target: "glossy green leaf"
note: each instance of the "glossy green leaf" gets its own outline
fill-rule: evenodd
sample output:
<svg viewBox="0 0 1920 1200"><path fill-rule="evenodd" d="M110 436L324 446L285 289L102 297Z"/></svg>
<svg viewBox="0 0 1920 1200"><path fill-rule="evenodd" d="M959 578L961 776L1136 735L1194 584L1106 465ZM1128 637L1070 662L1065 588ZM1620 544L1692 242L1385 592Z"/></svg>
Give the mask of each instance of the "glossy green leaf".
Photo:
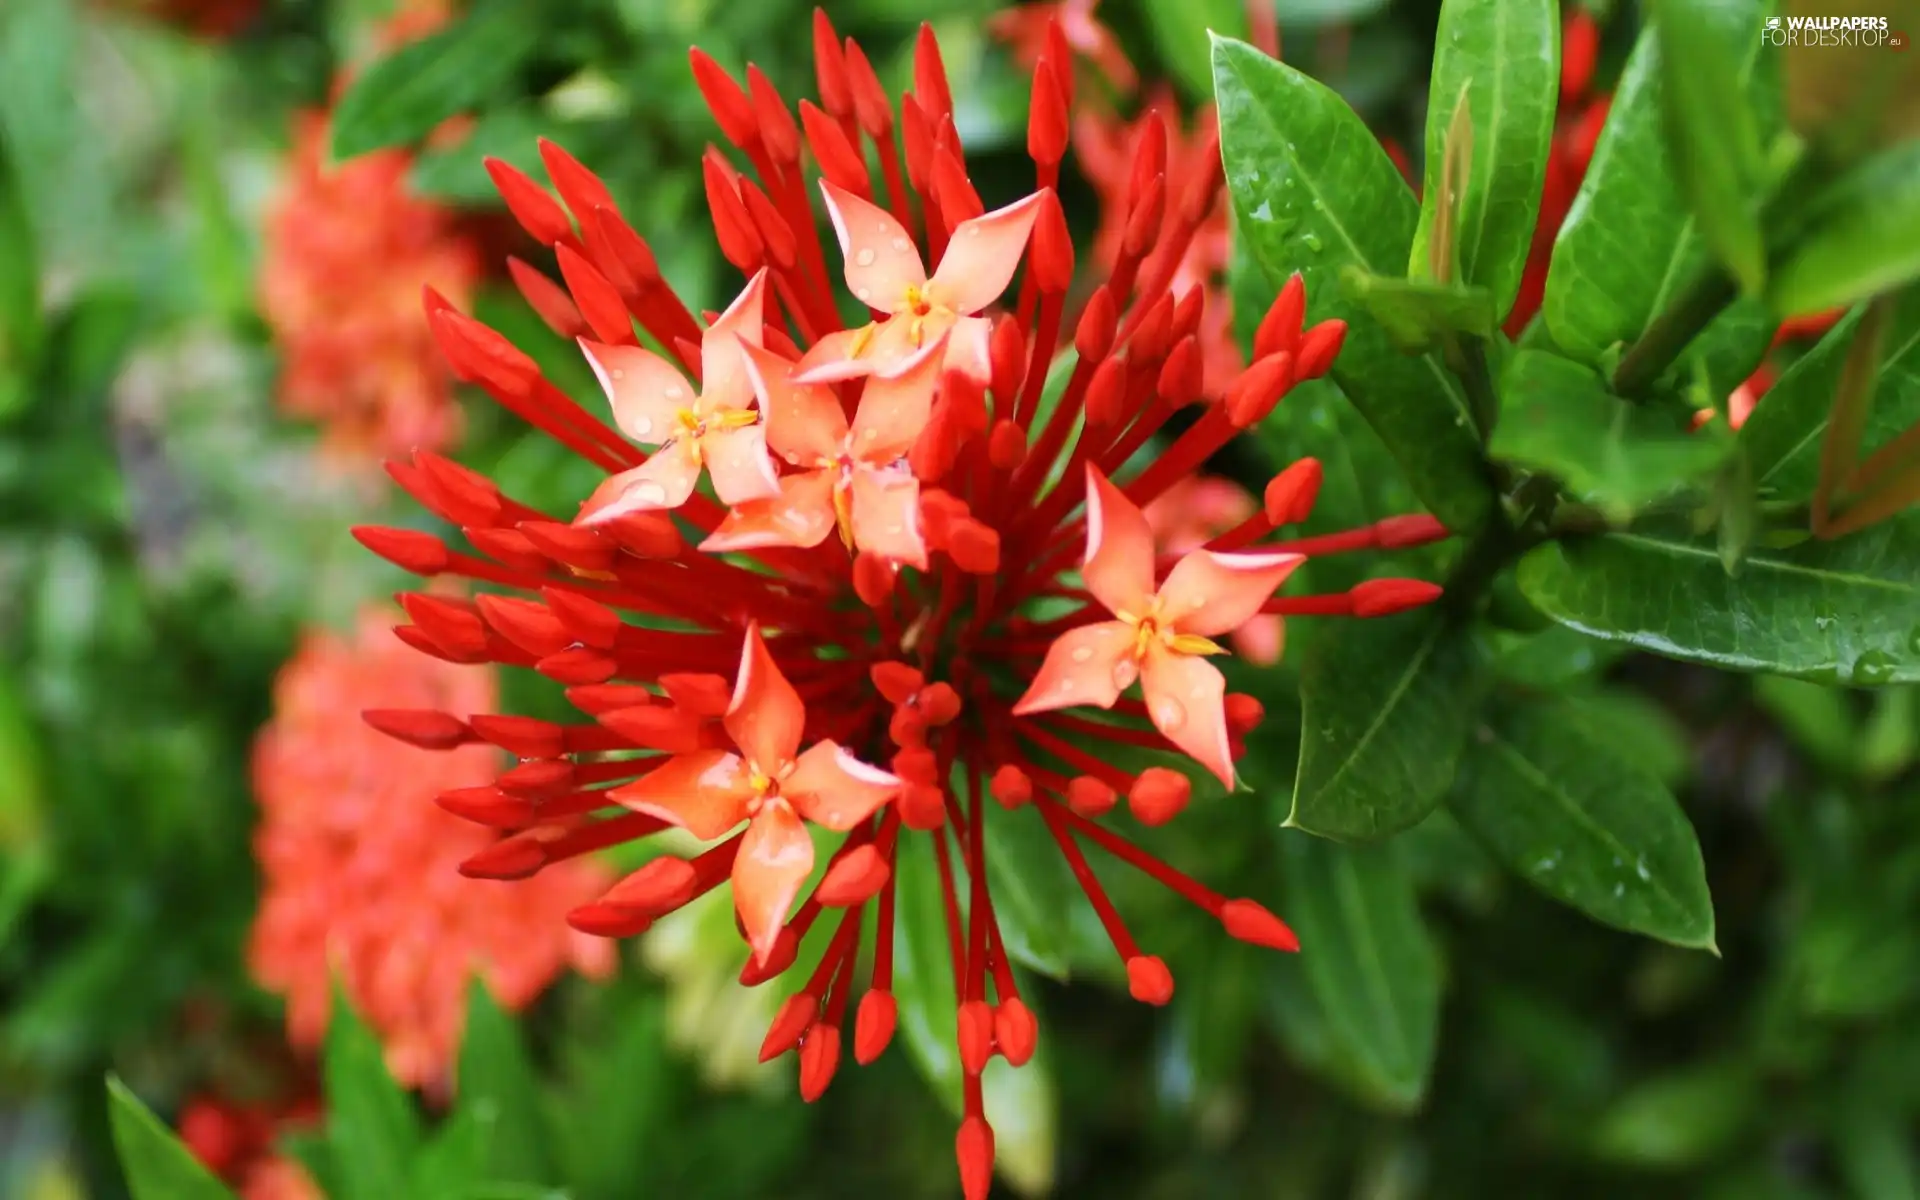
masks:
<svg viewBox="0 0 1920 1200"><path fill-rule="evenodd" d="M464 204L494 204L499 196L485 165L486 158L500 158L539 180L545 176L537 142L544 135L573 150L576 146L556 120L531 106L515 105L487 111L455 145L423 150L414 161L410 176L412 188L421 195Z"/></svg>
<svg viewBox="0 0 1920 1200"><path fill-rule="evenodd" d="M233 1195L117 1077L109 1076L107 1083L109 1113L114 1144L132 1200L231 1200Z"/></svg>
<svg viewBox="0 0 1920 1200"><path fill-rule="evenodd" d="M559 1056L564 1068L564 1085L552 1101L552 1156L581 1200L615 1200L632 1194L635 1177L641 1177L659 1150L676 1094L675 1077L670 1066L664 1001L659 995L620 985L594 990L586 1013L573 1013Z"/></svg>
<svg viewBox="0 0 1920 1200"><path fill-rule="evenodd" d="M1669 788L1677 788L1692 776L1695 753L1692 736L1660 703L1656 696L1626 687L1611 687L1578 695L1579 709L1590 733L1612 745L1616 754L1626 757ZM1591 645L1619 650L1618 645L1585 639Z"/></svg>
<svg viewBox="0 0 1920 1200"><path fill-rule="evenodd" d="M1622 641L1655 653L1732 670L1773 672L1821 681L1871 685L1920 680L1920 518L1892 521L1835 542L1810 542L1788 549L1759 548L1750 553L1737 580L1725 575L1715 543L1669 527L1538 546L1519 565L1519 582L1530 599L1553 619L1594 636Z"/></svg>
<svg viewBox="0 0 1920 1200"><path fill-rule="evenodd" d="M1332 376L1388 446L1421 499L1452 529L1465 533L1480 527L1493 501L1463 385L1432 354L1411 359L1399 354L1378 322L1339 291L1339 272L1350 266L1377 275L1397 273L1408 258L1418 213L1406 183L1366 126L1338 96L1323 85L1241 43L1215 39L1213 58L1224 162L1240 230L1251 254L1275 289L1297 269L1306 280L1310 320L1337 318L1349 321L1349 332Z"/></svg>
<svg viewBox="0 0 1920 1200"><path fill-rule="evenodd" d="M1541 313L1555 343L1567 352L1596 367L1613 345L1634 340L1710 262L1710 255L1678 191L1661 129L1660 54L1656 30L1645 30L1624 68L1594 155L1573 206L1556 238ZM1739 384L1760 360L1775 328L1762 301L1743 298L1722 311L1689 345L1686 355L1707 362L1714 387L1723 394ZM1764 70L1758 70L1762 0L1734 0L1715 13L1730 32L1747 39L1739 66L1750 103L1756 106L1763 141L1776 131L1778 102Z"/></svg>
<svg viewBox="0 0 1920 1200"><path fill-rule="evenodd" d="M458 1109L462 1114L470 1111L481 1134L483 1176L492 1181L543 1182L549 1177L544 1135L537 1104L540 1087L518 1025L493 998L484 980L476 976L469 986L468 1005L457 1076Z"/></svg>
<svg viewBox="0 0 1920 1200"><path fill-rule="evenodd" d="M1467 156L1465 178L1459 181L1452 232L1460 282L1488 290L1495 323L1513 304L1531 244L1548 159L1560 79L1559 8L1552 0L1444 0L1440 10L1428 103L1425 186L1409 274L1418 274L1439 214L1439 178L1449 124L1464 92L1471 120L1471 154Z"/></svg>
<svg viewBox="0 0 1920 1200"><path fill-rule="evenodd" d="M1482 338L1491 337L1499 323L1493 296L1487 289L1378 276L1350 267L1340 275L1340 288L1347 299L1361 306L1384 331L1395 346L1408 353L1425 352L1448 334L1466 334Z"/></svg>
<svg viewBox="0 0 1920 1200"><path fill-rule="evenodd" d="M4 125L0 125L0 386L10 379L18 386L16 391L0 397L0 418L5 418L27 398L26 383L36 364L44 333L40 309L39 253L35 242L36 234L27 205L26 195Z"/></svg>
<svg viewBox="0 0 1920 1200"><path fill-rule="evenodd" d="M1751 1076L1739 1064L1710 1064L1683 1069L1647 1080L1619 1096L1600 1116L1592 1129L1593 1150L1604 1159L1645 1167L1676 1168L1703 1162L1729 1146L1758 1113L1762 1095Z"/></svg>
<svg viewBox="0 0 1920 1200"><path fill-rule="evenodd" d="M898 1006L898 1034L912 1061L944 1106L959 1113L963 1076L956 1041L958 1003L938 864L936 839L929 837L903 838L895 864L896 912L893 992Z"/></svg>
<svg viewBox="0 0 1920 1200"><path fill-rule="evenodd" d="M405 1194L413 1157L421 1143L420 1120L410 1098L388 1072L381 1047L371 1030L360 1020L342 990L335 987L322 1065L327 1103L327 1127L343 1194L333 1200L377 1200Z"/></svg>
<svg viewBox="0 0 1920 1200"><path fill-rule="evenodd" d="M1761 148L1752 110L1740 91L1741 55L1759 39L1752 25L1731 32L1718 17L1719 0L1661 0L1651 8L1660 35L1661 89L1669 154L1679 188L1706 243L1747 294L1757 294L1765 280L1765 251L1757 206L1762 189Z"/></svg>
<svg viewBox="0 0 1920 1200"><path fill-rule="evenodd" d="M1007 812L994 806L988 812L984 834L988 878L994 916L1012 959L1055 980L1065 981L1073 974L1066 914L1083 900L1063 859L1036 812Z"/></svg>
<svg viewBox="0 0 1920 1200"><path fill-rule="evenodd" d="M1624 645L1592 638L1549 621L1548 628L1524 637L1508 635L1500 638L1493 666L1499 678L1525 687L1543 690L1554 690L1573 682L1593 677L1609 667L1628 651Z"/></svg>
<svg viewBox="0 0 1920 1200"><path fill-rule="evenodd" d="M344 160L385 147L417 143L449 117L471 112L504 89L539 45L537 10L509 4L491 4L423 39L404 45L358 74L333 110L331 126L332 155Z"/></svg>
<svg viewBox="0 0 1920 1200"><path fill-rule="evenodd" d="M1439 1004L1439 959L1418 907L1415 892L1393 845L1349 847L1298 834L1280 833L1280 856L1286 917L1302 943L1298 966L1315 1001L1325 1064L1374 1104L1392 1111L1409 1111L1424 1098L1435 1052Z"/></svg>
<svg viewBox="0 0 1920 1200"><path fill-rule="evenodd" d="M1767 295L1775 313L1793 315L1853 303L1899 287L1920 276L1920 140L1906 140L1857 165L1809 202L1808 233L1798 241L1774 274Z"/></svg>
<svg viewBox="0 0 1920 1200"><path fill-rule="evenodd" d="M1301 673L1302 724L1300 758L1288 826L1341 841L1380 838L1416 824L1431 812L1447 791L1486 680L1485 660L1469 633L1432 609L1382 619L1341 623L1314 640Z"/></svg>
<svg viewBox="0 0 1920 1200"><path fill-rule="evenodd" d="M1518 351L1511 357L1501 379L1503 411L1488 448L1495 457L1556 476L1573 497L1595 505L1616 522L1622 522L1653 501L1704 479L1724 462L1732 445L1721 424L1692 432L1673 411L1628 403L1612 395L1598 375L1572 360L1541 351Z"/></svg>
<svg viewBox="0 0 1920 1200"><path fill-rule="evenodd" d="M409 1194L428 1200L474 1200L479 1193L505 1200L498 1190L518 1186L539 1190L531 1185L514 1185L489 1176L488 1161L492 1155L491 1140L500 1130L492 1110L483 1106L466 1105L458 1108L436 1128L422 1150L413 1158Z"/></svg>
<svg viewBox="0 0 1920 1200"><path fill-rule="evenodd" d="M1499 706L1476 728L1463 758L1448 806L1456 818L1512 870L1546 894L1606 924L1689 948L1714 949L1714 918L1698 841L1688 820L1668 788L1602 726L1592 721L1584 704L1565 698L1532 698Z"/></svg>

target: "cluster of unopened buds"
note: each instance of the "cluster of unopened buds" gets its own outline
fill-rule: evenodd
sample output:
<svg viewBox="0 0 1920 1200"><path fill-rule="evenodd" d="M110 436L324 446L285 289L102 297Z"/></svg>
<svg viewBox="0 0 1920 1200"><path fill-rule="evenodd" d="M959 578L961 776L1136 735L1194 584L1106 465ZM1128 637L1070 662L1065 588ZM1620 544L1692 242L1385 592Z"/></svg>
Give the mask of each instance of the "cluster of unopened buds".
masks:
<svg viewBox="0 0 1920 1200"><path fill-rule="evenodd" d="M753 987L783 975L824 916L820 964L778 1011L764 1054L800 1053L802 1094L816 1098L835 1074L849 1011L855 1060L872 1062L894 1034L895 867L912 834L937 863L944 892L965 1086L957 1155L967 1196L986 1194L994 1160L980 1077L991 1056L1027 1062L1037 1038L987 886L987 822L1041 820L1104 927L1138 1000L1165 1004L1175 986L1166 964L1140 947L1085 858L1088 843L1173 890L1243 941L1293 951L1294 934L1257 901L1220 895L1148 853L1108 821L1122 796L1139 825L1162 825L1189 803L1196 767L1233 790L1236 755L1263 715L1257 699L1227 692L1217 641L1261 614L1378 617L1432 601L1440 589L1417 579L1375 579L1335 595L1274 596L1308 555L1418 545L1447 536L1432 518L1414 513L1345 533L1275 540L1313 510L1322 471L1303 459L1275 476L1249 519L1181 557L1159 555L1142 511L1335 360L1345 326L1305 323L1306 294L1296 277L1264 315L1248 366L1216 399L1203 399L1197 334L1206 294L1169 285L1222 186L1217 153L1201 177L1170 177L1164 128L1137 138L1126 236L1098 286L1074 287L1075 254L1055 192L1068 142L1071 78L1058 32L1034 69L1028 143L1037 178L1031 195L989 212L970 182L937 45L923 29L912 90L896 102L882 90L863 52L815 14L819 101L792 108L752 66L743 86L697 50L693 73L736 157L715 147L706 155L706 184L721 250L748 282L724 312L700 321L674 294L600 180L555 145L541 147L556 196L510 165L488 164L512 213L554 255L561 281L522 266L520 288L551 327L578 342L610 401L615 430L547 381L531 357L430 293L429 322L454 372L609 474L572 518L537 512L476 473L427 452L389 467L400 485L465 536L470 552L425 532L361 527L361 542L407 569L521 593L409 594L400 638L445 660L523 665L564 684L584 719L571 725L519 716L385 711L371 716L386 732L427 747L489 742L519 760L490 785L442 795L441 806L500 832L462 871L504 880L676 826L713 845L695 857L660 856L569 917L579 930L628 937L730 879ZM819 871L811 824L840 838ZM836 275L865 313L845 323ZM1114 764L1145 752L1159 763L1133 773Z"/></svg>

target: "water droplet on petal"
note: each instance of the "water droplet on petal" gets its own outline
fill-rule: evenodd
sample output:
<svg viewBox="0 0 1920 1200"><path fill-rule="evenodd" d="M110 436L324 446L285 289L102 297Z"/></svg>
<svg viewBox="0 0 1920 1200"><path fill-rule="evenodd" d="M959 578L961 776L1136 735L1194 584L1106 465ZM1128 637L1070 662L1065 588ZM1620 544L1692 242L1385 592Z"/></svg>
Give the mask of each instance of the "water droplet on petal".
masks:
<svg viewBox="0 0 1920 1200"><path fill-rule="evenodd" d="M643 437L651 432L653 424L650 418L642 416L632 418L631 425L633 432L638 436Z"/></svg>
<svg viewBox="0 0 1920 1200"><path fill-rule="evenodd" d="M685 388L679 384L673 384L666 387L663 394L667 400L677 401L683 398L686 394Z"/></svg>
<svg viewBox="0 0 1920 1200"><path fill-rule="evenodd" d="M1094 652L1092 648L1087 646L1081 646L1076 648L1071 652L1070 657L1073 662L1082 663L1089 661L1093 658Z"/></svg>
<svg viewBox="0 0 1920 1200"><path fill-rule="evenodd" d="M1138 668L1137 663L1130 659L1124 659L1113 666L1111 677L1113 682L1116 687L1123 689L1131 685L1138 677Z"/></svg>
<svg viewBox="0 0 1920 1200"><path fill-rule="evenodd" d="M856 290L856 295L860 300L865 301L870 300L871 296L871 289L863 287Z"/></svg>
<svg viewBox="0 0 1920 1200"><path fill-rule="evenodd" d="M895 237L891 243L893 250L897 252L907 250L909 243L905 238Z"/></svg>
<svg viewBox="0 0 1920 1200"><path fill-rule="evenodd" d="M1165 732L1176 731L1183 727L1187 719L1187 711L1181 703L1171 698L1163 698L1153 703L1152 714L1157 725Z"/></svg>
<svg viewBox="0 0 1920 1200"><path fill-rule="evenodd" d="M610 378L616 381L624 379L625 373L623 369L615 368L609 372Z"/></svg>
<svg viewBox="0 0 1920 1200"><path fill-rule="evenodd" d="M875 252L870 246L859 250L856 255L855 260L857 265L864 267L872 265L877 257Z"/></svg>
<svg viewBox="0 0 1920 1200"><path fill-rule="evenodd" d="M637 483L632 491L635 499L645 503L659 504L666 500L667 494L663 485L655 481L648 480Z"/></svg>

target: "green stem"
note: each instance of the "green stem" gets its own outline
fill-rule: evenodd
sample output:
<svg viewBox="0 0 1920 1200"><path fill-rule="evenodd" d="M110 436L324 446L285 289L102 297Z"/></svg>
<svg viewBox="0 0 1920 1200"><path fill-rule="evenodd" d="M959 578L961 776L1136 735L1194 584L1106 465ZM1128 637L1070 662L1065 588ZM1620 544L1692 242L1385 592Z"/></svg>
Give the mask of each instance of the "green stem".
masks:
<svg viewBox="0 0 1920 1200"><path fill-rule="evenodd" d="M1666 308L1629 348L1614 373L1613 386L1615 393L1630 400L1643 399L1646 392L1715 316L1737 297L1737 285L1724 270L1714 265L1699 272L1673 304Z"/></svg>
<svg viewBox="0 0 1920 1200"><path fill-rule="evenodd" d="M1491 437L1499 413L1499 402L1482 342L1478 339L1449 336L1445 343L1443 356L1447 365L1462 381L1468 394L1469 404L1482 444Z"/></svg>

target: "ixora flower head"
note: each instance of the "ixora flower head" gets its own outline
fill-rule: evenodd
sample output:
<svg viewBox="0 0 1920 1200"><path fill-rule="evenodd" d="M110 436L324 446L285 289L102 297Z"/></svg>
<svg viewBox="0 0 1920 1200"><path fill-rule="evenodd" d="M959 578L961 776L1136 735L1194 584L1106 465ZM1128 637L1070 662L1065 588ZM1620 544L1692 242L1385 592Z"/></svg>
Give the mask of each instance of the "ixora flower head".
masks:
<svg viewBox="0 0 1920 1200"><path fill-rule="evenodd" d="M594 851L679 825L712 845L692 858L658 857L567 918L580 931L627 937L729 880L742 929L747 987L782 976L809 938L822 957L780 1009L762 1052L800 1052L802 1095L817 1097L835 1074L850 1012L855 1060L870 1063L893 1037L897 865L908 850L933 856L944 892L965 1089L957 1148L965 1194L986 1194L994 1156L980 1076L994 1054L1024 1064L1038 1036L988 886L989 824L1037 821L1085 892L1142 1002L1166 1003L1175 985L1166 965L1139 945L1084 857L1089 843L1172 890L1244 941L1292 951L1293 933L1256 900L1223 896L1152 855L1109 821L1122 795L1139 825L1163 825L1190 803L1194 771L1224 781L1263 711L1214 666L1235 630L1265 615L1380 616L1433 600L1439 588L1418 580L1376 579L1336 595L1273 596L1303 558L1418 544L1446 536L1432 518L1410 514L1344 533L1275 540L1313 510L1321 467L1302 459L1275 476L1246 517L1177 557L1159 555L1143 512L1335 359L1345 327L1305 323L1306 293L1296 277L1262 320L1249 364L1212 398L1202 388L1205 289L1172 286L1223 185L1216 153L1190 178L1169 174L1165 126L1150 119L1134 141L1127 234L1099 276L1074 287L1074 252L1055 193L1070 128L1070 52L1055 28L1033 72L1031 193L989 213L970 181L937 44L922 31L911 92L885 95L861 50L815 14L819 100L792 107L754 67L744 86L696 50L693 73L733 151L709 150L705 177L719 247L747 283L725 313L703 325L662 280L651 253L598 178L552 143L541 148L557 196L505 163L489 164L510 209L553 254L563 282L522 272L520 286L551 327L582 344L607 393L617 431L545 379L531 357L429 292L428 321L455 372L610 475L576 516L539 513L476 474L430 453L389 466L404 488L462 533L471 550L419 531L361 527L362 543L417 574L461 576L500 589L470 601L408 594L401 639L439 659L521 665L567 685L579 722L431 711L380 717L384 730L438 749L491 742L521 761L453 806L498 835L460 868L475 877L525 878Z"/></svg>

